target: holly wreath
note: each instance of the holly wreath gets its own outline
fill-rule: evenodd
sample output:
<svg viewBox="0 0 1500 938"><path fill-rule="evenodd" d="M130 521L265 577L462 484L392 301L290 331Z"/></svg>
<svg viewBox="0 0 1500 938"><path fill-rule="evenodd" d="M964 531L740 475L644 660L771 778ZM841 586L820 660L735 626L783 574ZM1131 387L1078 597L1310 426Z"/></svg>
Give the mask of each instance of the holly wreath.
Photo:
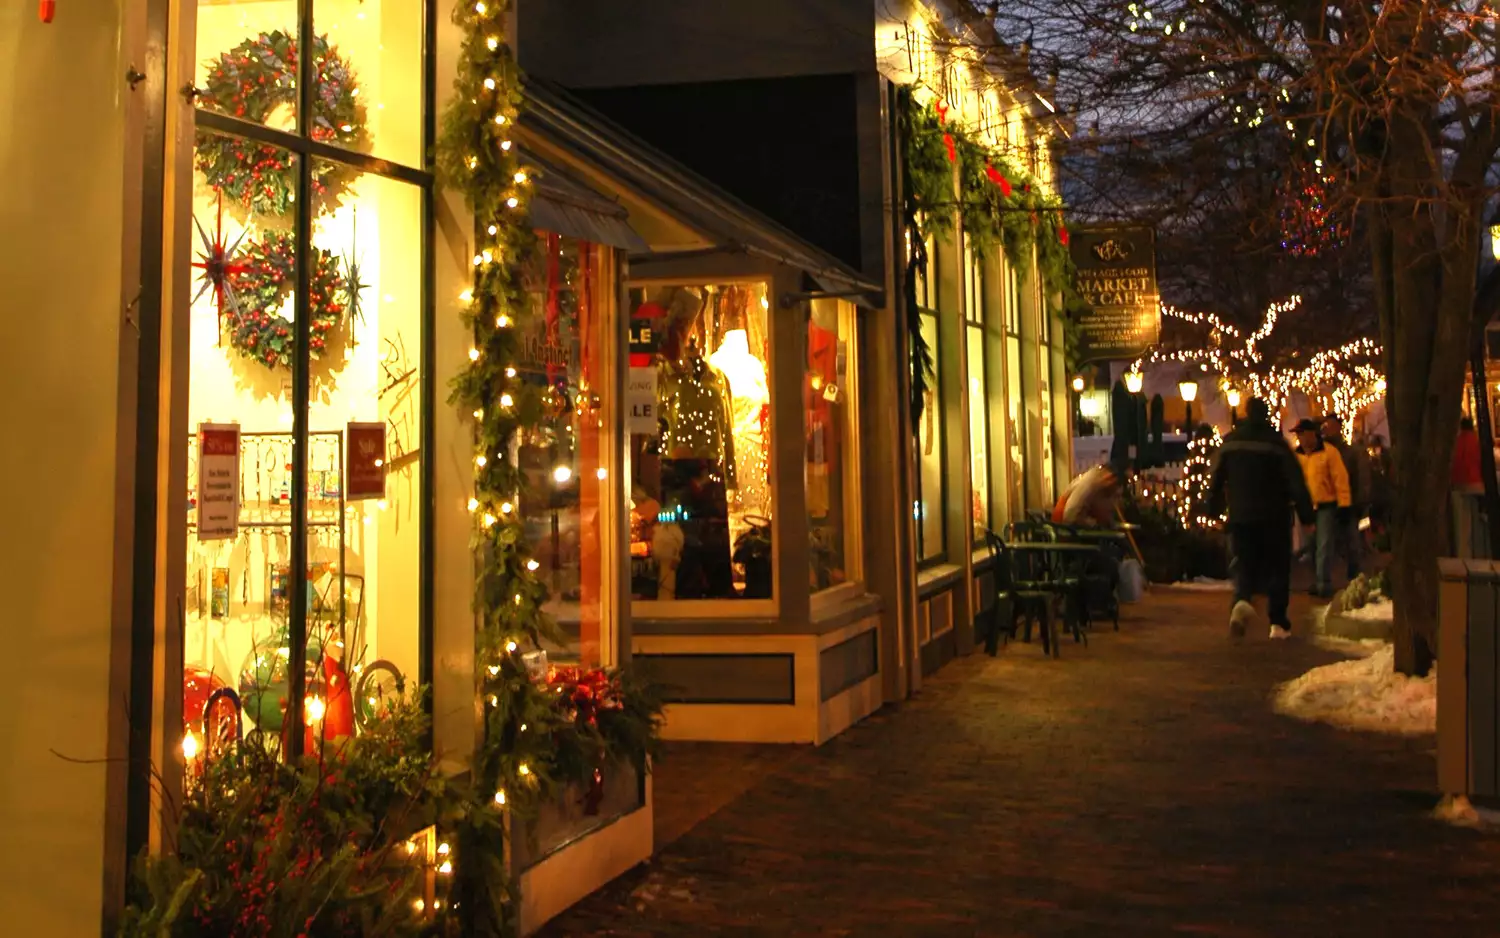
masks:
<svg viewBox="0 0 1500 938"><path fill-rule="evenodd" d="M278 313L295 275L295 236L290 232L270 231L237 258L237 270L227 276L237 301L222 314L229 327L231 346L246 358L273 368L291 359L293 323ZM308 302L310 322L310 356L317 360L326 352L331 332L342 323L349 306L349 284L341 270L338 256L327 249L312 247L308 253L312 265Z"/></svg>
<svg viewBox="0 0 1500 938"><path fill-rule="evenodd" d="M272 368L290 363L293 323L279 312L295 276L295 237L288 232L269 230L239 253L223 275L235 300L219 311L229 333L229 345L246 358ZM243 41L211 62L201 98L201 106L264 125L278 107L299 105L296 85L298 46L296 37L277 29ZM195 163L213 190L252 211L281 217L293 207L296 190L296 156L285 149L212 133L197 134ZM313 39L314 69L318 79L310 130L312 140L353 149L366 140L354 72L323 35ZM332 335L356 300L354 282L341 271L338 256L324 248L309 247L310 283L308 306L311 330L310 357L322 358ZM313 195L320 199L348 183L347 169L327 161L315 161L312 174Z"/></svg>
<svg viewBox="0 0 1500 938"><path fill-rule="evenodd" d="M296 86L298 51L296 38L277 29L243 41L210 63L206 84L200 95L201 106L258 124L265 124L278 107L298 107ZM285 149L202 131L197 136L196 165L212 187L250 210L281 216L293 205L296 188L296 156ZM314 70L318 78L311 123L312 140L354 150L365 140L362 108L358 102L359 89L351 67L341 58L325 36L314 37ZM315 161L312 176L314 195L321 197L340 185L341 168L326 161Z"/></svg>

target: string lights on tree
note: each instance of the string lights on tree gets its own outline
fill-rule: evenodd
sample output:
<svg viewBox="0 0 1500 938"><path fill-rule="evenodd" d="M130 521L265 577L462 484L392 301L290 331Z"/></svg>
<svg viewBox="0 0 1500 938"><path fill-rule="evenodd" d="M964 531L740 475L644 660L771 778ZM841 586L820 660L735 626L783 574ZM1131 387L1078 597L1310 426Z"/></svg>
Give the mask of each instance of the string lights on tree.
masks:
<svg viewBox="0 0 1500 938"><path fill-rule="evenodd" d="M1268 306L1260 327L1248 337L1210 312L1186 312L1163 303L1162 315L1209 331L1203 346L1173 350L1156 349L1136 361L1130 370L1139 371L1143 364L1181 363L1198 365L1201 371L1218 375L1222 387L1233 386L1265 401L1279 427L1279 414L1295 394L1302 394L1325 412L1341 416L1346 435L1352 433L1355 416L1384 395L1385 379L1378 366L1383 349L1370 338L1355 339L1336 348L1319 351L1298 367L1268 364L1262 350L1283 317L1299 310L1303 298L1295 296Z"/></svg>

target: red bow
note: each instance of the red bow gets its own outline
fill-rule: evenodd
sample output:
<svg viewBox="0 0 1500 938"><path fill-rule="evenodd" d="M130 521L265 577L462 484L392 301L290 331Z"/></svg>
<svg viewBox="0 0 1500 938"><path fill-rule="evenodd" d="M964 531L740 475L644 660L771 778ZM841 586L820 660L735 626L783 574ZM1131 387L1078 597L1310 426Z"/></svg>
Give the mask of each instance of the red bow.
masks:
<svg viewBox="0 0 1500 938"><path fill-rule="evenodd" d="M571 706L574 712L574 719L583 724L592 725L597 724L597 713L602 710L618 709L622 706L617 679L604 669L589 669L573 666L561 666L550 669L548 682L556 691L559 698Z"/></svg>
<svg viewBox="0 0 1500 938"><path fill-rule="evenodd" d="M938 100L934 105L940 124L946 124L946 117L949 107L944 101Z"/></svg>
<svg viewBox="0 0 1500 938"><path fill-rule="evenodd" d="M956 162L956 149L953 135L945 133L943 136L943 140L947 153L947 157L950 162Z"/></svg>
<svg viewBox="0 0 1500 938"><path fill-rule="evenodd" d="M1012 188L1011 184L1006 177L990 164L986 164L986 173L991 182L999 187L1004 197L1010 197L1012 193Z"/></svg>
<svg viewBox="0 0 1500 938"><path fill-rule="evenodd" d="M1070 245L1070 235L1066 227L1060 227L1058 231L1058 238L1061 245L1066 246Z"/></svg>

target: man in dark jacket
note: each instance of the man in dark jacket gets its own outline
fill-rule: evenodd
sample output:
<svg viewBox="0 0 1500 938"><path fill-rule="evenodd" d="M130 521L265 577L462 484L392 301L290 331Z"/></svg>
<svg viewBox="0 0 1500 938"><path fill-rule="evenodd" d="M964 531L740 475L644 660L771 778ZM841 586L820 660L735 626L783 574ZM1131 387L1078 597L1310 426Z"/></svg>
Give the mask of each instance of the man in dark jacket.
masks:
<svg viewBox="0 0 1500 938"><path fill-rule="evenodd" d="M1293 509L1304 525L1314 520L1313 507L1301 466L1283 436L1271 426L1268 407L1261 399L1251 399L1246 406L1246 416L1226 438L1221 447L1210 480L1209 505L1215 516L1227 510L1231 569L1234 586L1231 636L1242 638L1248 625L1257 619L1251 597L1262 592L1267 596L1271 638L1286 638L1290 635L1289 602Z"/></svg>

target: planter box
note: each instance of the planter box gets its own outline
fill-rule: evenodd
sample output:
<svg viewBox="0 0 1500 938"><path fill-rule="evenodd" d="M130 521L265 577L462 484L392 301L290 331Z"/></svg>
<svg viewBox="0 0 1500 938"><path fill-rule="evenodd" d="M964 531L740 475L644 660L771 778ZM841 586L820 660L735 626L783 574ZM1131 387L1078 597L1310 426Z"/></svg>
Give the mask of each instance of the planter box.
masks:
<svg viewBox="0 0 1500 938"><path fill-rule="evenodd" d="M649 859L654 849L651 778L642 777L626 763L604 769L603 796L595 813L585 813L585 789L572 787L556 801L542 807L537 818L514 829L511 844L511 862L520 872L520 930L523 935L532 934L557 915L637 865Z"/></svg>

